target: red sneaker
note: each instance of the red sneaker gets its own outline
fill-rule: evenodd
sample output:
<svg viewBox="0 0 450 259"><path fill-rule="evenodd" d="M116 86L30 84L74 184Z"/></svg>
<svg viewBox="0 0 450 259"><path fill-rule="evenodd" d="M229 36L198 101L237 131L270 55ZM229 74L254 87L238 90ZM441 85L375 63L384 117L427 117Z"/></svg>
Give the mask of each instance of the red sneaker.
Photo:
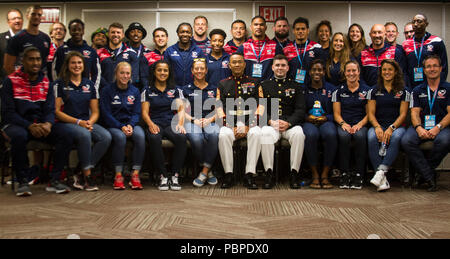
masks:
<svg viewBox="0 0 450 259"><path fill-rule="evenodd" d="M125 188L124 184L124 180L123 176L119 175L121 176L116 176L114 182L113 189L116 190L124 190Z"/></svg>
<svg viewBox="0 0 450 259"><path fill-rule="evenodd" d="M143 188L142 183L141 185L140 179L138 174L134 174L133 176L132 174L131 181L130 180L129 184L132 190L142 190Z"/></svg>

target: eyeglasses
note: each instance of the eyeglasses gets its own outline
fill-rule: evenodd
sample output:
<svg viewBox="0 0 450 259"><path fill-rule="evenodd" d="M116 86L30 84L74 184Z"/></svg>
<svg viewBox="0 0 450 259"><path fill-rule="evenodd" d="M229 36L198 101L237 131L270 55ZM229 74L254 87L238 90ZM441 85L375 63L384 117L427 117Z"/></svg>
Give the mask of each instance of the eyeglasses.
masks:
<svg viewBox="0 0 450 259"><path fill-rule="evenodd" d="M206 62L206 59L204 58L194 58L193 61L196 62L200 61L201 62Z"/></svg>
<svg viewBox="0 0 450 259"><path fill-rule="evenodd" d="M415 32L412 30L410 31L404 31L404 34L407 35Z"/></svg>

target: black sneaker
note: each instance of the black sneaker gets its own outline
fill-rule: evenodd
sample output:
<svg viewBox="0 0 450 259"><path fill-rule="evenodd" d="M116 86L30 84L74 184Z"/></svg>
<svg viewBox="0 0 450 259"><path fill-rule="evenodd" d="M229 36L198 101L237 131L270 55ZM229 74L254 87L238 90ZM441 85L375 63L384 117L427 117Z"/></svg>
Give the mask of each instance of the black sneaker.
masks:
<svg viewBox="0 0 450 259"><path fill-rule="evenodd" d="M256 183L254 175L251 173L247 173L245 176L244 186L245 186L249 189L256 190L254 189L258 189L258 187Z"/></svg>
<svg viewBox="0 0 450 259"><path fill-rule="evenodd" d="M269 169L269 171L268 169L266 173L265 171L264 182L263 189L272 189L274 185L273 180L273 173L271 169Z"/></svg>
<svg viewBox="0 0 450 259"><path fill-rule="evenodd" d="M221 183L221 188L223 189L227 189L232 187L233 183L233 174L231 173L225 173L222 184Z"/></svg>
<svg viewBox="0 0 450 259"><path fill-rule="evenodd" d="M349 189L351 185L351 178L348 172L341 172L340 181L340 183L339 188L344 189Z"/></svg>
<svg viewBox="0 0 450 259"><path fill-rule="evenodd" d="M296 170L292 170L290 173L289 181L291 190L292 189L300 189L301 187L300 183L301 181L300 175L299 174Z"/></svg>
<svg viewBox="0 0 450 259"><path fill-rule="evenodd" d="M93 178L91 173L90 175L82 177L86 180L85 181L84 190L89 191L97 191L100 189L97 186L96 182Z"/></svg>
<svg viewBox="0 0 450 259"><path fill-rule="evenodd" d="M160 191L165 191L169 190L169 182L168 178L161 175L159 187L158 185L158 188Z"/></svg>
<svg viewBox="0 0 450 259"><path fill-rule="evenodd" d="M17 188L16 196L21 197L31 196L32 194L31 190L28 183L26 182L22 183L19 183L18 190Z"/></svg>
<svg viewBox="0 0 450 259"><path fill-rule="evenodd" d="M178 174L175 174L175 175L171 177L169 186L170 188L170 190L177 191L181 190L182 187L181 186L179 182L179 179Z"/></svg>
<svg viewBox="0 0 450 259"><path fill-rule="evenodd" d="M355 176L354 174L351 180L351 184L350 188L353 189L358 189L358 190L362 189L363 181L362 175L360 173L356 173Z"/></svg>
<svg viewBox="0 0 450 259"><path fill-rule="evenodd" d="M46 191L51 192L55 192L58 194L62 194L70 192L70 188L64 184L57 180L54 180L49 183L50 184L46 187Z"/></svg>

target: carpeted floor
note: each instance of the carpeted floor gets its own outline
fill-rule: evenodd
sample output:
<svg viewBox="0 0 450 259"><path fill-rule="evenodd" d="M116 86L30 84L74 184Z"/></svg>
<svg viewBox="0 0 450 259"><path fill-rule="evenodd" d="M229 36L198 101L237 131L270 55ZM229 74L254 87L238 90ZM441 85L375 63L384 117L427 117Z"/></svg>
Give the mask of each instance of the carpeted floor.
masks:
<svg viewBox="0 0 450 259"><path fill-rule="evenodd" d="M211 186L196 188L185 182L181 191L177 192L172 191L162 192L148 183L143 191L113 191L110 186L103 185L98 192L73 191L69 194L61 195L45 192L43 185L32 186L33 196L24 198L17 198L7 184L0 188L0 238L66 238L71 234L75 234L82 238L169 238L205 239L228 238L260 239L334 238L353 238L364 239L373 233L382 239L391 238L450 238L450 174L444 172L439 181L440 190L435 193L428 193L422 189L403 188L397 184L390 191L378 194L373 186L367 186L362 190L314 190L306 187L299 190L290 190L286 184L277 185L273 190L248 190L240 185L227 190Z"/></svg>

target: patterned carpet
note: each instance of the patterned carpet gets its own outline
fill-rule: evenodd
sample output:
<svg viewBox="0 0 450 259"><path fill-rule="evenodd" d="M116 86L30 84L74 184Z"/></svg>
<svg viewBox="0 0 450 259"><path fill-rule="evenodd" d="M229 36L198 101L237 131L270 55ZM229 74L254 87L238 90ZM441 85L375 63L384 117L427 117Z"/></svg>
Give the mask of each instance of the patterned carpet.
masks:
<svg viewBox="0 0 450 259"><path fill-rule="evenodd" d="M183 184L183 189L178 192L171 191L161 192L149 183L145 184L145 191L114 191L104 184L99 192L90 193L82 191L73 191L65 196L45 192L43 185L32 186L33 196L25 198L17 198L7 185L0 188L0 238L65 238L71 234L76 234L83 238L172 238L203 239L230 238L257 239L338 238L352 238L365 239L371 234L375 234L382 238L450 238L450 174L446 173L441 175L439 182L440 191L428 194L424 189L412 189L395 186L389 191L384 193L377 193L374 187L368 186L361 190L315 190L307 188L292 190L285 184L278 185L272 190L248 190L240 185L227 190L209 186L195 188L187 183Z"/></svg>

